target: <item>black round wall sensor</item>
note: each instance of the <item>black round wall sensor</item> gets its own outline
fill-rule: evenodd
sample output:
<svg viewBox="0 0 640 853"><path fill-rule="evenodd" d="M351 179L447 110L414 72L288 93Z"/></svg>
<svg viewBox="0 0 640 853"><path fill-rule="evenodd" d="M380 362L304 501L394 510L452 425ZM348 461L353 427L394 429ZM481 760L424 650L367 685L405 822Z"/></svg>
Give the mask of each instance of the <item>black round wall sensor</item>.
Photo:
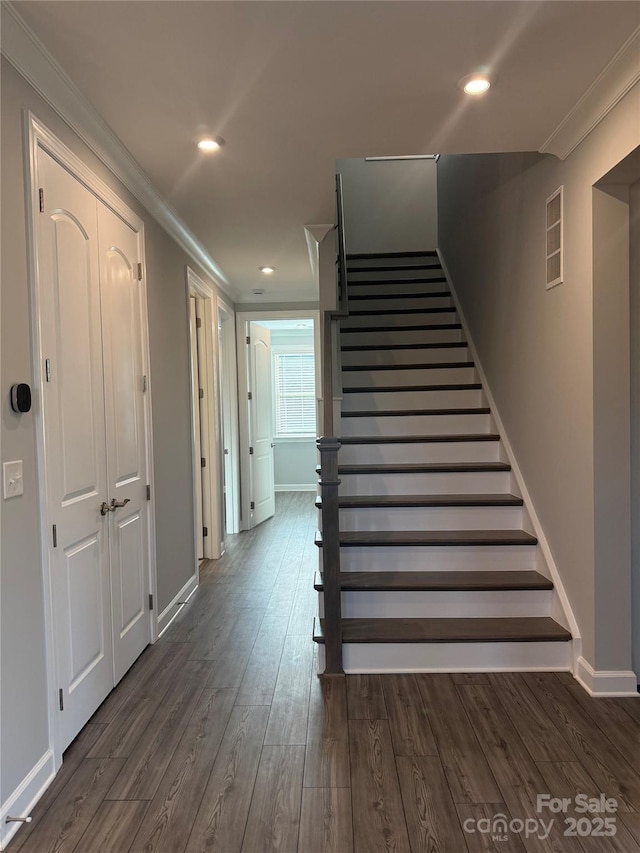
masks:
<svg viewBox="0 0 640 853"><path fill-rule="evenodd" d="M25 383L21 383L15 384L11 387L11 406L14 412L19 413L26 413L30 411L31 407L31 393L30 386Z"/></svg>

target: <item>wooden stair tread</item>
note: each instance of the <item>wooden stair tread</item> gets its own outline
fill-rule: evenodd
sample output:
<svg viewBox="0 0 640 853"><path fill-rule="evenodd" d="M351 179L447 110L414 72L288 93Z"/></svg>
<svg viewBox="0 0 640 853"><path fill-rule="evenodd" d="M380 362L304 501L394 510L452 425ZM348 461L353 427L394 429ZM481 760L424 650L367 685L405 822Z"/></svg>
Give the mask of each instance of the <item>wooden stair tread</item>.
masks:
<svg viewBox="0 0 640 853"><path fill-rule="evenodd" d="M412 393L439 391L474 390L482 390L482 383L459 383L455 384L410 385L394 386L358 386L342 387L342 393L376 393L381 392L385 393L396 392L414 392Z"/></svg>
<svg viewBox="0 0 640 853"><path fill-rule="evenodd" d="M342 325L340 330L349 334L355 333L382 332L413 331L457 330L462 328L461 323L449 323L445 324L417 324L398 326L394 325L390 326L358 326L350 327Z"/></svg>
<svg viewBox="0 0 640 853"><path fill-rule="evenodd" d="M342 619L342 643L365 643L474 642L533 642L566 641L571 639L571 633L550 617L506 617L500 618L433 618L429 619L379 618ZM324 620L316 617L314 625L314 642L324 643Z"/></svg>
<svg viewBox="0 0 640 853"><path fill-rule="evenodd" d="M343 372L353 372L373 370L402 370L425 369L458 369L474 367L474 361L461 361L457 362L430 362L426 363L390 364L344 365L341 368Z"/></svg>
<svg viewBox="0 0 640 853"><path fill-rule="evenodd" d="M376 474L395 473L411 474L416 473L466 473L489 472L508 472L512 469L509 463L501 462L439 462L437 463L403 463L347 464L338 466L338 474L365 474L372 473Z"/></svg>
<svg viewBox="0 0 640 853"><path fill-rule="evenodd" d="M407 315L410 313L431 314L440 313L455 313L457 309L453 306L447 307L437 307L425 308L421 307L412 312L408 312L407 309L395 308L389 308L373 309L349 311L349 316L367 316L396 315L400 314ZM405 328L402 326L398 326L394 328L400 329ZM342 325L341 328L346 329L350 327Z"/></svg>
<svg viewBox="0 0 640 853"><path fill-rule="evenodd" d="M434 268L432 265L425 263L423 264L394 264L384 265L362 266L355 266L355 267L347 265L347 273L362 272L384 272L409 271L418 271L418 270ZM436 267L440 267L439 263Z"/></svg>
<svg viewBox="0 0 640 853"><path fill-rule="evenodd" d="M375 410L363 410L342 412L341 417L346 418L371 417L425 416L456 415L477 415L490 413L490 407L475 407L471 408L451 408L429 409Z"/></svg>
<svg viewBox="0 0 640 853"><path fill-rule="evenodd" d="M442 507L523 506L523 499L513 494L507 493L503 494L444 494L410 495L339 496L339 507L347 508Z"/></svg>
<svg viewBox="0 0 640 853"><path fill-rule="evenodd" d="M349 285L350 293L352 287L363 285L369 286L386 285L421 284L432 283L446 283L447 279L443 276L431 276L429 277L410 278L384 279L350 280ZM440 267L439 263L432 265L428 265L424 268L431 269L436 269ZM359 270L350 270L351 274Z"/></svg>
<svg viewBox="0 0 640 853"><path fill-rule="evenodd" d="M493 545L502 546L511 545L518 546L537 545L537 537L522 530L445 530L413 531L409 530L397 531L340 531L340 547L354 547L364 545L383 546L407 546L411 545L432 546L482 546ZM315 544L322 548L322 534L317 530Z"/></svg>
<svg viewBox="0 0 640 853"><path fill-rule="evenodd" d="M419 257L437 257L437 253L436 250L422 250L424 251L414 250L416 251L396 252L384 252L362 253L347 253L346 257L347 260L370 259L384 258Z"/></svg>
<svg viewBox="0 0 640 853"><path fill-rule="evenodd" d="M359 351L363 352L370 351L383 351L400 350L423 349L445 349L450 348L457 349L469 347L467 342L430 342L428 343L408 343L404 344L394 343L390 344L346 345L341 345L341 350L346 352L351 351Z"/></svg>
<svg viewBox="0 0 640 853"><path fill-rule="evenodd" d="M512 571L388 571L366 572L343 572L340 576L341 590L358 591L497 591L520 590L553 590L553 582L534 570ZM324 591L323 573L317 571L315 575L314 588L318 591Z"/></svg>
<svg viewBox="0 0 640 853"><path fill-rule="evenodd" d="M371 294L349 294L349 300L364 300L373 299L377 300L404 299L427 299L451 297L451 291L435 291L433 292L413 292L405 293L399 292L370 295Z"/></svg>
<svg viewBox="0 0 640 853"><path fill-rule="evenodd" d="M469 442L486 441L500 441L500 435L496 433L476 433L472 434L454 434L424 435L377 436L345 436L340 439L342 445L369 444L425 443Z"/></svg>

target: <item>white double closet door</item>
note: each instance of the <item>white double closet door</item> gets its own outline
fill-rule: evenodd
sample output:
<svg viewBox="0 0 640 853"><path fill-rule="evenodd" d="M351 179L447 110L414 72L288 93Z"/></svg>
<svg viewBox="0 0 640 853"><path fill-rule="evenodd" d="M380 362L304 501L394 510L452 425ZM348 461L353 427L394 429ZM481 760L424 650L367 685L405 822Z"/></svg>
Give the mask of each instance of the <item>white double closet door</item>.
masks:
<svg viewBox="0 0 640 853"><path fill-rule="evenodd" d="M37 222L39 320L44 377L42 387L47 515L52 524L49 552L56 672L59 694L58 734L60 750L67 746L150 641L145 390L145 307L138 266L142 249L141 233L127 224L61 165L40 148L36 171L45 204Z"/></svg>

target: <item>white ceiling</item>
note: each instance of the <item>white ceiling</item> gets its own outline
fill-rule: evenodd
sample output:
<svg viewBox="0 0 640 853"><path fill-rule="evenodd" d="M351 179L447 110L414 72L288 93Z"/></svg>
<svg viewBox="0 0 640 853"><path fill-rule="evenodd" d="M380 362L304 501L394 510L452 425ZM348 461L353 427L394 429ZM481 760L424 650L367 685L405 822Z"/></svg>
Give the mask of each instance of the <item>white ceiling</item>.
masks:
<svg viewBox="0 0 640 853"><path fill-rule="evenodd" d="M303 226L333 221L333 168L337 158L404 154L538 150L640 23L640 3L614 0L520 1L372 2L270 2L163 0L68 2L29 0L12 4L146 172L157 189L185 221L225 273L239 299L251 298L251 288L266 287L262 300L316 299ZM458 79L484 64L496 81L488 94L476 102L466 98L456 86ZM228 144L216 155L205 157L194 148L194 137L204 129L224 137ZM257 270L263 264L275 264L277 273L267 280Z"/></svg>

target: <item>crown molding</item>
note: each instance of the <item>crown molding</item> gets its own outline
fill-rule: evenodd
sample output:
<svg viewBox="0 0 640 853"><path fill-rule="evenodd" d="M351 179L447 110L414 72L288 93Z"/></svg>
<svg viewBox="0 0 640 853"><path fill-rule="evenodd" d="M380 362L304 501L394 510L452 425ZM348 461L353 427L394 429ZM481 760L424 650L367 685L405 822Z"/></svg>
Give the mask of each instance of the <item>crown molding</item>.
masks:
<svg viewBox="0 0 640 853"><path fill-rule="evenodd" d="M185 223L157 191L147 176L119 139L31 30L10 2L2 2L2 30L1 53L18 72L68 125L87 146L127 188L162 227L190 257L196 263L211 277L219 288L235 299L236 293L225 274L206 249Z"/></svg>
<svg viewBox="0 0 640 853"><path fill-rule="evenodd" d="M638 26L572 109L539 149L541 153L552 153L564 161L575 149L609 113L618 103L640 80L640 28Z"/></svg>

